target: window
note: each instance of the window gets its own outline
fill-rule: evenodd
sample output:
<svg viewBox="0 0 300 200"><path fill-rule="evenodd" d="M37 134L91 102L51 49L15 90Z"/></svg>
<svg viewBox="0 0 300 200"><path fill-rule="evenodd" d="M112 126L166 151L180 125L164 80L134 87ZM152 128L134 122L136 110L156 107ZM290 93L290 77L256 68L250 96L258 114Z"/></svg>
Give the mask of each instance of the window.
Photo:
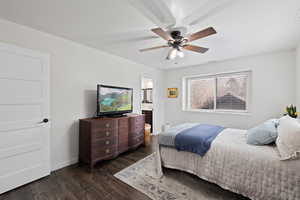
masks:
<svg viewBox="0 0 300 200"><path fill-rule="evenodd" d="M247 112L249 108L249 88L250 71L245 72L227 73L211 75L203 76L186 77L183 79L184 89L184 97L183 106L185 110L196 111L220 111L229 112Z"/></svg>
<svg viewBox="0 0 300 200"><path fill-rule="evenodd" d="M208 78L204 79L194 79L190 80L189 85L190 107L193 109L214 109L214 89L215 91L214 82L215 80L212 78Z"/></svg>

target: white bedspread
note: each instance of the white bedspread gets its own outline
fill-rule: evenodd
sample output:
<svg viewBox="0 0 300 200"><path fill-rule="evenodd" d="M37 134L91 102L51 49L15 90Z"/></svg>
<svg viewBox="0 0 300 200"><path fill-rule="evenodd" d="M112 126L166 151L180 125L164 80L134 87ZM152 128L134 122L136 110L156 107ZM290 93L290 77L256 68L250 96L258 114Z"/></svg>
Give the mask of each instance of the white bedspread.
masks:
<svg viewBox="0 0 300 200"><path fill-rule="evenodd" d="M204 157L188 152L178 152L176 149L168 147L160 147L160 153L162 165L168 168L172 168L181 170L192 173L205 180L215 183L224 188L243 195L255 200L300 200L300 160L282 161L279 160L278 151L276 146L253 146L246 144L246 130L226 129L213 141L211 148Z"/></svg>

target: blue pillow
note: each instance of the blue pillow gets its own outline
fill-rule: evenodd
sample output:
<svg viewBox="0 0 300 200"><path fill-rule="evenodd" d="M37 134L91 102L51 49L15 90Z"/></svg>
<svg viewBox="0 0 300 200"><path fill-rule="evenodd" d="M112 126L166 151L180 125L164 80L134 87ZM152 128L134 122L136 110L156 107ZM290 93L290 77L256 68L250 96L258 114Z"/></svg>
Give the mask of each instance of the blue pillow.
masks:
<svg viewBox="0 0 300 200"><path fill-rule="evenodd" d="M248 130L247 133L247 144L256 145L264 145L272 143L276 141L278 135L277 128L279 121L278 119L271 119L255 127Z"/></svg>

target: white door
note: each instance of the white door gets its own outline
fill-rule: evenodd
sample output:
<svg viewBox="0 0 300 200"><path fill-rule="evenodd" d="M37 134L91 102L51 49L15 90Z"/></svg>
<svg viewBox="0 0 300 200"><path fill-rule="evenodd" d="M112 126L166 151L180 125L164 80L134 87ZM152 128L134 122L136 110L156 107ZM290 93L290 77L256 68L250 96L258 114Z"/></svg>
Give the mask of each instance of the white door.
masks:
<svg viewBox="0 0 300 200"><path fill-rule="evenodd" d="M11 45L0 43L0 194L30 182L50 174L50 162L49 141L50 123L42 120L50 118L49 111L49 56L27 49L21 48Z"/></svg>

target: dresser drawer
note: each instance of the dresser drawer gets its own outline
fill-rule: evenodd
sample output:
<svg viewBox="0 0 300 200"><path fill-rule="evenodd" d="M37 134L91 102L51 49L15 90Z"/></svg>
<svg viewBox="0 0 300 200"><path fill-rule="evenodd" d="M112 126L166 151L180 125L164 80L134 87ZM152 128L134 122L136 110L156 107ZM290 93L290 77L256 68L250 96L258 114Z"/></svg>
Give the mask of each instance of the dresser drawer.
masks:
<svg viewBox="0 0 300 200"><path fill-rule="evenodd" d="M119 153L122 153L128 150L128 141L126 142L121 143L118 145L118 149Z"/></svg>
<svg viewBox="0 0 300 200"><path fill-rule="evenodd" d="M138 116L134 117L132 121L134 124L138 124L145 123L145 116L143 115Z"/></svg>
<svg viewBox="0 0 300 200"><path fill-rule="evenodd" d="M128 129L128 122L129 118L125 117L126 118L119 119L118 122L118 128L121 129Z"/></svg>
<svg viewBox="0 0 300 200"><path fill-rule="evenodd" d="M144 141L144 135L136 137L130 139L129 141L129 145L130 147L134 147L139 145L143 143Z"/></svg>
<svg viewBox="0 0 300 200"><path fill-rule="evenodd" d="M138 116L130 118L130 124L129 131L132 132L139 132L143 130L144 130L145 123L145 119L144 115L139 115L141 116Z"/></svg>
<svg viewBox="0 0 300 200"><path fill-rule="evenodd" d="M92 136L93 140L105 139L109 138L113 138L117 136L118 132L118 130L116 129L106 129L102 130L95 130L92 132Z"/></svg>
<svg viewBox="0 0 300 200"><path fill-rule="evenodd" d="M94 140L92 144L92 148L94 149L95 148L103 148L115 145L117 144L117 137L115 136L113 137L105 138L97 140Z"/></svg>
<svg viewBox="0 0 300 200"><path fill-rule="evenodd" d="M92 159L95 160L93 159L98 159L114 156L116 153L117 155L117 145L112 145L114 146L105 147L93 148L92 151Z"/></svg>
<svg viewBox="0 0 300 200"><path fill-rule="evenodd" d="M119 130L118 137L119 143L126 142L128 141L128 137L129 135L127 129L126 131L125 131L120 132Z"/></svg>
<svg viewBox="0 0 300 200"><path fill-rule="evenodd" d="M110 119L106 119L108 120L100 120L96 122L94 122L92 126L93 126L93 129L99 130L103 130L116 129L118 126L118 120Z"/></svg>
<svg viewBox="0 0 300 200"><path fill-rule="evenodd" d="M134 132L135 133L143 131L144 129L145 124L143 123L139 124L137 124L133 126L130 127L130 132Z"/></svg>
<svg viewBox="0 0 300 200"><path fill-rule="evenodd" d="M129 124L132 125L143 123L144 123L145 119L145 116L144 115L141 115L137 116L131 116L129 119Z"/></svg>
<svg viewBox="0 0 300 200"><path fill-rule="evenodd" d="M129 131L128 127L124 128L122 127L120 127L118 128L119 134L124 134L122 135L127 134L127 136Z"/></svg>
<svg viewBox="0 0 300 200"><path fill-rule="evenodd" d="M128 141L128 136L129 138L128 134L126 135L120 135L119 134L118 139L120 143Z"/></svg>
<svg viewBox="0 0 300 200"><path fill-rule="evenodd" d="M144 136L144 129L139 131L134 132L130 132L129 137L132 138L139 137L140 136Z"/></svg>

